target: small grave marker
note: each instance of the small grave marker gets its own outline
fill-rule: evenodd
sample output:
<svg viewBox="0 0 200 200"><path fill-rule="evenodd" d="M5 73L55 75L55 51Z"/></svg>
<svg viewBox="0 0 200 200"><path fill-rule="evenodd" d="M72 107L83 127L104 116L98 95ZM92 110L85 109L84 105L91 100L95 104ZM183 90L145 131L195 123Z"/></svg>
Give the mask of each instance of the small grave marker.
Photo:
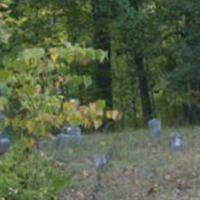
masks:
<svg viewBox="0 0 200 200"><path fill-rule="evenodd" d="M172 133L170 137L169 145L171 150L176 151L182 151L184 148L184 142L182 137L180 133L176 132L174 133Z"/></svg>
<svg viewBox="0 0 200 200"><path fill-rule="evenodd" d="M161 125L161 121L158 119L155 118L148 121L149 132L151 136L152 137L156 138L160 136L162 131Z"/></svg>
<svg viewBox="0 0 200 200"><path fill-rule="evenodd" d="M107 165L108 162L107 157L105 154L97 154L94 156L94 160L96 168L97 171L101 171L105 169Z"/></svg>
<svg viewBox="0 0 200 200"><path fill-rule="evenodd" d="M67 146L71 143L74 143L79 144L82 140L82 136L80 127L75 127L75 128L70 125L65 126L62 130L61 133L56 136L56 148L58 149L62 149Z"/></svg>
<svg viewBox="0 0 200 200"><path fill-rule="evenodd" d="M0 123L4 121L5 117L0 111Z"/></svg>
<svg viewBox="0 0 200 200"><path fill-rule="evenodd" d="M10 148L11 142L9 138L3 135L0 135L0 155L6 153Z"/></svg>

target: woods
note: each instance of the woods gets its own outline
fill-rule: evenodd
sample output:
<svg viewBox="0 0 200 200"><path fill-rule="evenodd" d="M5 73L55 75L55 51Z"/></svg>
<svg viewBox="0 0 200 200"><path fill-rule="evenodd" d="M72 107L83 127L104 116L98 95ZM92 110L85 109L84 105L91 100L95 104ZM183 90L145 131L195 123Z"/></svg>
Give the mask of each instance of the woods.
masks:
<svg viewBox="0 0 200 200"><path fill-rule="evenodd" d="M83 47L93 47L97 49L101 49L107 52L107 57L103 63L91 62L86 58L81 62L85 67L74 69L69 73L80 75L91 76L93 83L84 93L81 85L77 86L74 92L67 94L71 97L79 97L83 103L87 103L96 99L105 99L107 104L108 108L117 109L123 112L123 118L119 126L136 127L141 126L149 119L153 117L158 116L168 124L183 124L188 123L197 124L200 112L199 107L199 53L200 49L199 40L199 3L195 0L189 1L185 0L167 1L151 1L147 0L139 1L124 0L106 1L83 1L78 0L74 1L56 1L47 0L43 1L4 1L1 5L1 70L7 67L5 61L8 57L15 56L17 52L27 48L38 48L36 47L48 48L53 46L62 45L67 42L78 43ZM74 87L70 85L69 92Z"/></svg>

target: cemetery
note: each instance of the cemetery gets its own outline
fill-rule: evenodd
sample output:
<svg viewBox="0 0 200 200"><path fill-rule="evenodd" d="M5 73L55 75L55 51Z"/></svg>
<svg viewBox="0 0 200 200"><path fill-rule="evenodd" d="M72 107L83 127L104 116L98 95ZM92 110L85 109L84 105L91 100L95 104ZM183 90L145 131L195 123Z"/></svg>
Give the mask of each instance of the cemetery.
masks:
<svg viewBox="0 0 200 200"><path fill-rule="evenodd" d="M0 200L200 200L200 66L200 28L199 24L200 14L200 3L196 0L140 0L27 0L0 0Z"/></svg>
<svg viewBox="0 0 200 200"><path fill-rule="evenodd" d="M74 128L68 125L61 129L61 133L57 135L53 138L42 140L39 147L40 157L47 158L54 162L58 169L63 171L67 174L71 174L70 186L61 188L58 194L58 199L64 200L95 199L153 199L160 200L175 199L198 199L200 196L198 184L200 183L199 171L200 165L199 158L199 141L197 140L200 129L199 127L187 128L177 128L173 130L172 128L161 129L161 121L157 119L153 119L148 125L146 129L138 130L131 130L123 132L107 133L105 134L101 132L94 135L84 135L79 127ZM12 144L7 136L2 136L0 140L0 149L2 154L12 149ZM156 134L152 138L153 129L155 129Z"/></svg>

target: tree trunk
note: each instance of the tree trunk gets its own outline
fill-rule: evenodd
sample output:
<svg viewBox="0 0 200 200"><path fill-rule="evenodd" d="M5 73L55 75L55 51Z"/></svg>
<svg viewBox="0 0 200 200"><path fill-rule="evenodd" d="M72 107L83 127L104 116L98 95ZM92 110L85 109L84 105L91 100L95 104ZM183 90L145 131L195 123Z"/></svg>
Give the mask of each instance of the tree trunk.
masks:
<svg viewBox="0 0 200 200"><path fill-rule="evenodd" d="M144 122L147 122L152 116L153 118L153 110L150 98L149 91L148 82L145 70L144 64L144 60L142 55L136 55L134 59L135 61L136 67L136 71L139 83L139 87L141 100L142 105L143 117Z"/></svg>
<svg viewBox="0 0 200 200"><path fill-rule="evenodd" d="M93 0L93 11L94 31L94 41L93 39L94 45L93 43L94 48L98 49L102 49L108 52L108 58L102 63L96 63L95 67L94 76L95 82L94 80L95 86L95 94L98 98L105 99L108 106L112 108L112 88L111 67L111 61L110 57L111 43L109 27L110 20L109 19L108 13L101 11L101 5L100 7L101 1L99 0Z"/></svg>

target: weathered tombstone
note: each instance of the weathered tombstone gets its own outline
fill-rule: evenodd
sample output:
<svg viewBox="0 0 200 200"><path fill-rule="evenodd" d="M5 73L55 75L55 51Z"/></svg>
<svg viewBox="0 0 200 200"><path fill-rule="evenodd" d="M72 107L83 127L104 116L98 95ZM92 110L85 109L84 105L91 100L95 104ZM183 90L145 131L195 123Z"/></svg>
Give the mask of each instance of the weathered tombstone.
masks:
<svg viewBox="0 0 200 200"><path fill-rule="evenodd" d="M74 106L76 110L79 109L80 105L80 103L79 99L70 99L69 102L70 100L70 104L71 102Z"/></svg>
<svg viewBox="0 0 200 200"><path fill-rule="evenodd" d="M65 126L62 130L61 133L56 136L56 148L58 149L62 149L67 146L71 143L73 143L80 144L80 143L82 139L81 129L79 127L75 127L75 128L69 125Z"/></svg>
<svg viewBox="0 0 200 200"><path fill-rule="evenodd" d="M105 169L108 163L107 156L104 154L97 154L94 156L94 160L96 168L97 171L101 171Z"/></svg>
<svg viewBox="0 0 200 200"><path fill-rule="evenodd" d="M110 120L110 121L105 122L100 129L100 132L104 134L105 134L111 131L114 131L115 127L115 125L114 121Z"/></svg>
<svg viewBox="0 0 200 200"><path fill-rule="evenodd" d="M182 151L184 148L184 142L182 136L177 132L173 133L172 133L170 137L169 145L171 150L176 151Z"/></svg>
<svg viewBox="0 0 200 200"><path fill-rule="evenodd" d="M5 93L5 89L3 85L1 83L0 86L0 96L3 96Z"/></svg>
<svg viewBox="0 0 200 200"><path fill-rule="evenodd" d="M5 117L0 111L0 123L4 121Z"/></svg>
<svg viewBox="0 0 200 200"><path fill-rule="evenodd" d="M151 136L152 137L156 138L160 136L161 134L162 129L161 126L161 121L158 119L154 119L156 118L149 120L148 122L149 132Z"/></svg>
<svg viewBox="0 0 200 200"><path fill-rule="evenodd" d="M81 136L81 131L80 127L76 126L78 127L72 127L71 125L67 125L64 127L63 128L61 131L61 133L66 134L73 136Z"/></svg>
<svg viewBox="0 0 200 200"><path fill-rule="evenodd" d="M39 138L35 138L35 144L37 149L40 150L42 149L43 145L44 142Z"/></svg>
<svg viewBox="0 0 200 200"><path fill-rule="evenodd" d="M6 153L10 148L11 143L10 139L6 136L4 135L0 135L0 155Z"/></svg>

